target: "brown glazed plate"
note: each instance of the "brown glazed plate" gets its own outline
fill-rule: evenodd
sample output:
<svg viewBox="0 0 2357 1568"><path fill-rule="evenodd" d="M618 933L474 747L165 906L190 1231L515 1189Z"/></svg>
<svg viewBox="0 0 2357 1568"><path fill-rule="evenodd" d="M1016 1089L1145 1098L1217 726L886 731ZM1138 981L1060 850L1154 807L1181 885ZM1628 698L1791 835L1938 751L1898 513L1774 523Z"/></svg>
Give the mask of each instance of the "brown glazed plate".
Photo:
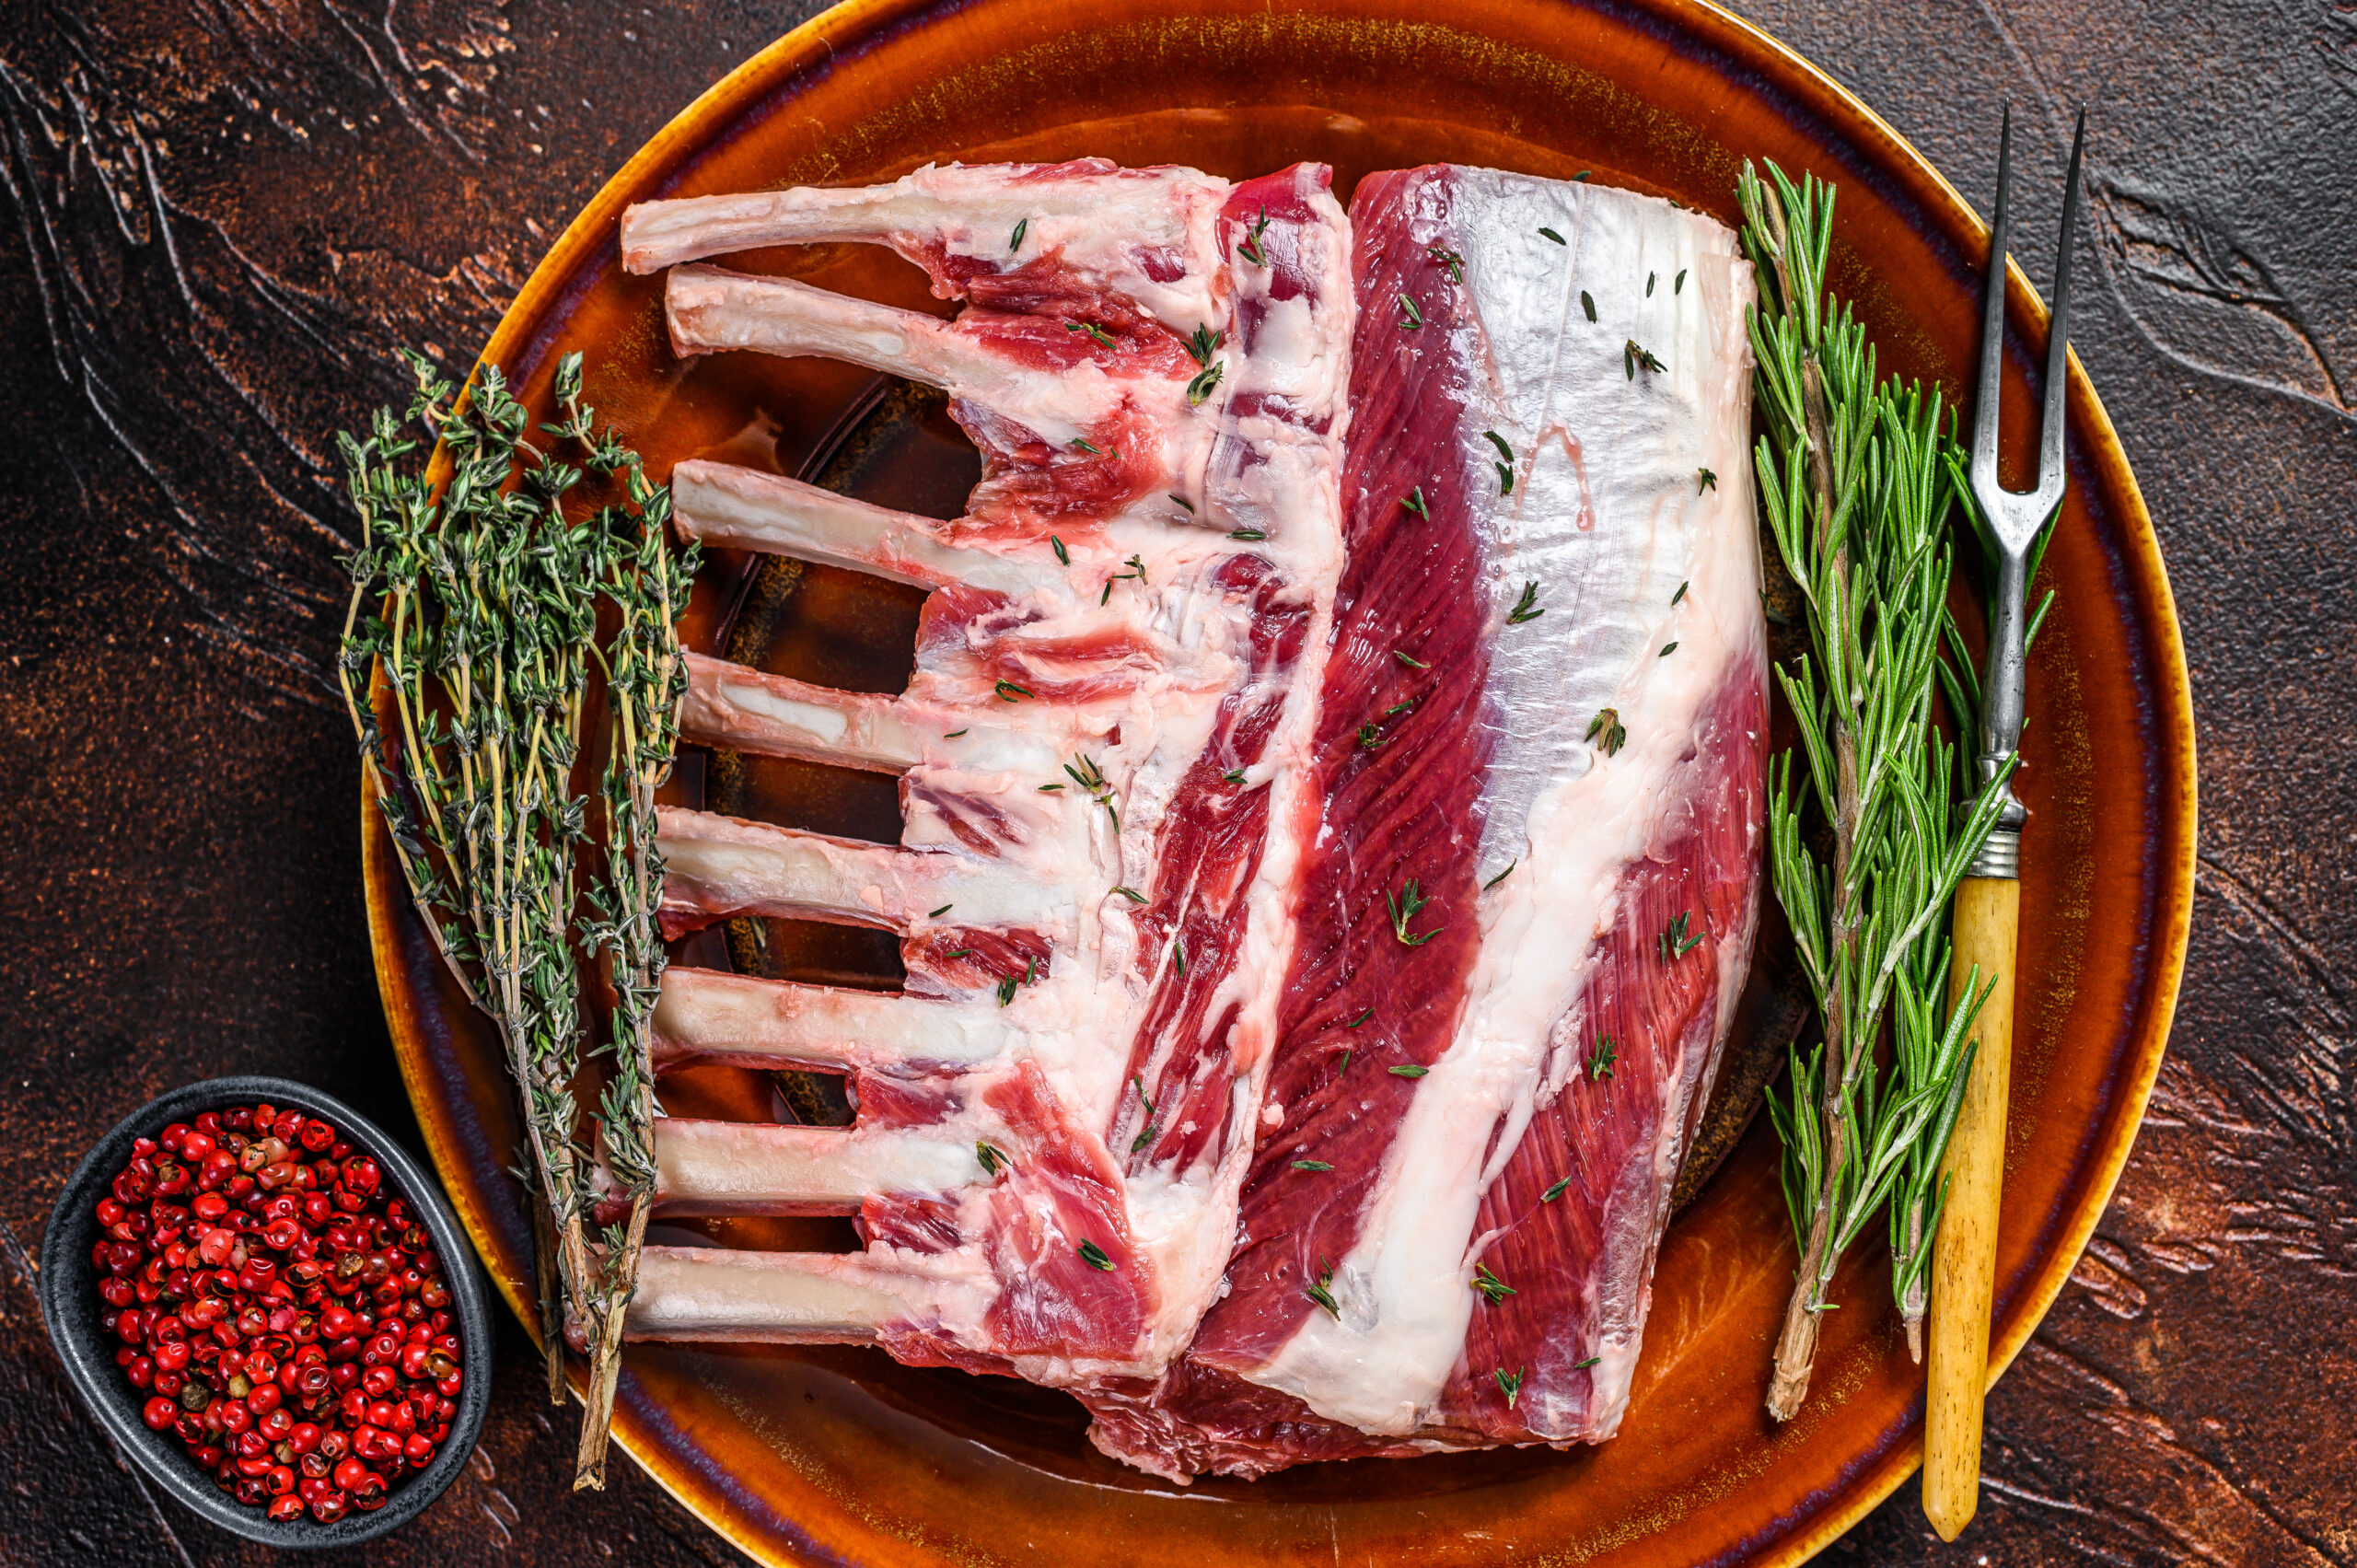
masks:
<svg viewBox="0 0 2357 1568"><path fill-rule="evenodd" d="M928 161L1104 157L1249 177L1306 158L1332 164L1343 199L1364 171L1446 160L1596 180L1672 196L1735 223L1735 177L1746 157L1818 173L1840 186L1831 283L1856 305L1888 368L1960 392L1972 371L1985 229L1958 194L1867 108L1755 29L1695 0L853 0L779 41L712 89L634 157L569 228L525 287L486 353L535 401L564 352L584 352L589 397L662 473L700 453L810 474L912 510L952 506L974 468L936 412L846 366L728 354L683 365L668 352L659 280L620 272L616 220L626 203L653 197L889 179ZM873 1350L633 1346L616 1413L620 1442L696 1514L761 1561L863 1565L957 1563L1793 1563L1817 1551L1887 1495L1920 1461L1922 1379L1903 1351L1881 1248L1863 1243L1840 1276L1807 1407L1782 1431L1762 1411L1773 1337L1794 1265L1765 1119L1744 1134L1666 1233L1629 1416L1608 1445L1306 1466L1252 1483L1208 1478L1184 1490L1120 1467L1089 1447L1076 1402L1011 1380L901 1367ZM2032 656L2021 992L1993 1336L1998 1369L2020 1349L2074 1264L2124 1163L2159 1062L2183 964L2191 888L2195 791L2189 699L2178 629L2149 517L2094 389L2072 367L2070 497L2045 569L2060 598ZM407 1084L440 1171L497 1284L520 1307L531 1293L528 1229L508 1167L517 1125L491 1028L458 1000L408 903L372 807L365 807L367 900L382 993ZM915 603L908 591L831 569L763 568L719 555L704 570L684 629L692 645L837 687L895 690L909 669ZM674 794L828 831L891 838L898 821L889 784L830 770L684 756ZM691 956L817 981L888 982L892 960L863 934L782 925L740 930ZM733 261L899 305L938 310L918 272L878 248L817 247ZM2026 488L2045 312L2016 273L2005 384L2006 481ZM807 1083L704 1070L665 1081L673 1111L774 1120L784 1106L823 1116ZM847 1249L847 1221L710 1224L721 1244Z"/></svg>

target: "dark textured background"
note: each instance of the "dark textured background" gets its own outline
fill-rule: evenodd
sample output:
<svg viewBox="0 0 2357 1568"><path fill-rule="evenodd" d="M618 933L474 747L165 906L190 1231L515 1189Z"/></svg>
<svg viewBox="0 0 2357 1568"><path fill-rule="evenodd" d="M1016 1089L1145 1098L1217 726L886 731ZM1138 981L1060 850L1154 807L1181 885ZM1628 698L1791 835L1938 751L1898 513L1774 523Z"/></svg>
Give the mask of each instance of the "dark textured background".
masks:
<svg viewBox="0 0 2357 1568"><path fill-rule="evenodd" d="M402 1115L365 942L350 735L322 684L342 606L346 515L330 482L328 435L398 392L388 351L409 343L462 367L551 239L628 154L706 85L812 10L785 0L639 7L455 0L4 0L0 11L0 1558L10 1564L248 1563L267 1556L146 1495L74 1402L40 1327L28 1264L57 1188L87 1143L132 1106L181 1080L232 1070L289 1074ZM2203 822L2192 949L2173 1047L2120 1191L2071 1284L1994 1399L1982 1516L1955 1549L1930 1537L1911 1483L1829 1553L1868 1562L2357 1564L2357 1151L2351 972L2357 964L2357 780L2349 769L2357 472L2357 7L2347 0L1892 0L1845 7L1770 0L1742 9L1859 92L1978 203L1991 188L2000 100L2020 106L2030 236L2051 236L2071 100L2096 106L2080 348L2146 490L2180 602L2200 726ZM552 1426L509 1326L493 1419L470 1475L368 1562L740 1562L623 1460L607 1494L566 1496L571 1417Z"/></svg>

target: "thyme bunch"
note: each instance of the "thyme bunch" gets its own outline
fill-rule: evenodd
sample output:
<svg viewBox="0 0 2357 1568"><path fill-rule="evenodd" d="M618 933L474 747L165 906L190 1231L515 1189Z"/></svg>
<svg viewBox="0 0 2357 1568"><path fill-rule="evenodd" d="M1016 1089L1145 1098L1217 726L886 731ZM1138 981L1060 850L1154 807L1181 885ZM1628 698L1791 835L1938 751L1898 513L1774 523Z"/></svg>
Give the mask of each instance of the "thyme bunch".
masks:
<svg viewBox="0 0 2357 1568"><path fill-rule="evenodd" d="M610 432L598 436L582 399L580 356L566 356L554 378L561 420L536 427L493 366L464 395L419 354L403 355L415 386L404 413L379 409L364 437L338 437L361 528L337 672L367 774L409 889L456 983L494 1022L525 1111L521 1177L532 1190L543 1342L552 1402L565 1399L563 1326L568 1309L590 1339L593 1419L585 1428L576 1484L598 1484L622 1311L631 1293L651 1174L652 1076L645 1039L663 955L653 923L662 873L653 848L653 791L668 764L683 675L670 619L693 563L667 555L668 497ZM574 1088L583 1058L582 955L611 956L615 1066L596 1114L610 1166L633 1200L633 1221L591 1243L591 1170ZM587 895L598 917L577 926L582 864L596 865L588 799L573 789L594 668L604 676L611 721L604 793L603 875ZM567 498L589 473L621 485L626 500L569 518ZM597 644L601 604L612 604L621 625L609 647ZM409 461L422 448L436 455L431 467Z"/></svg>
<svg viewBox="0 0 2357 1568"><path fill-rule="evenodd" d="M1809 177L1796 186L1771 163L1765 182L1747 166L1739 181L1746 248L1759 275L1760 303L1749 319L1764 434L1754 457L1769 530L1806 602L1811 651L1777 677L1797 719L1805 772L1796 786L1792 751L1774 760L1769 814L1769 868L1823 1023L1821 1040L1805 1053L1794 1048L1786 1098L1768 1100L1784 1151L1782 1183L1801 1263L1778 1343L1768 1408L1781 1421L1795 1414L1807 1391L1827 1292L1840 1258L1878 1210L1887 1210L1897 1296L1912 1335L1919 1334L1930 1241L1944 1195L1936 1172L1959 1106L1972 1053L1968 1029L1986 993L1974 975L1954 1009L1945 1005L1950 946L1945 915L1956 883L1996 819L1997 791L1984 788L1960 816L1950 809L1955 752L1934 725L1952 558L1947 526L1955 485L1942 451L1940 396L1880 381L1863 326L1825 291L1833 191ZM1831 838L1829 865L1804 841L1802 814L1813 803ZM1887 1027L1890 1065L1876 1064Z"/></svg>

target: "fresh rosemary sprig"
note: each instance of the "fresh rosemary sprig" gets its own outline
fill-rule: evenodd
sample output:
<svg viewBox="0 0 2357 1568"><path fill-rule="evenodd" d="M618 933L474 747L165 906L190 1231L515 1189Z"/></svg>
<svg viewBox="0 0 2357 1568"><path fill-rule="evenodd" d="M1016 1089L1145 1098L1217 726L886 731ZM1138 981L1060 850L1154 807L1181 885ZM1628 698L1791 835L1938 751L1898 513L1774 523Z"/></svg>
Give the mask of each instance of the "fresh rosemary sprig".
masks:
<svg viewBox="0 0 2357 1568"><path fill-rule="evenodd" d="M1784 1147L1783 1185L1801 1263L1778 1345L1768 1409L1781 1421L1795 1414L1808 1388L1827 1290L1841 1255L1877 1210L1888 1205L1901 1309L1920 1318L1922 1276L1941 1198L1935 1175L1969 1068L1968 1028L1985 993L1974 979L1954 1010L1945 1007L1949 945L1945 914L1956 884L1995 819L1996 792L1985 789L1959 820L1950 813L1953 753L1932 722L1952 554L1946 527L1954 486L1939 455L1940 399L1880 382L1863 327L1825 292L1833 192L1810 177L1796 186L1771 163L1765 183L1747 165L1738 182L1746 247L1759 277L1760 304L1750 315L1759 407L1767 430L1754 456L1769 529L1807 606L1812 652L1777 676L1796 717L1806 773L1796 792L1790 751L1771 768L1769 867L1823 1022L1822 1040L1805 1056L1794 1047L1787 1098L1768 1101ZM1831 865L1822 865L1802 840L1801 811L1813 800L1831 831ZM1893 1065L1879 1070L1875 1056L1888 1012Z"/></svg>

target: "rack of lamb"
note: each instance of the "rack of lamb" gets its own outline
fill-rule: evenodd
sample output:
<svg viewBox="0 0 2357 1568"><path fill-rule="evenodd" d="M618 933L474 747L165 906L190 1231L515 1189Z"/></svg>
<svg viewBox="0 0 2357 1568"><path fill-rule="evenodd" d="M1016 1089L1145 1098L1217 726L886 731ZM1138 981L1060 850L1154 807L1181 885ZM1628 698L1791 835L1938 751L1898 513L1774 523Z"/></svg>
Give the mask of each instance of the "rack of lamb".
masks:
<svg viewBox="0 0 2357 1568"><path fill-rule="evenodd" d="M682 732L693 743L899 773L906 824L898 845L865 844L684 809L663 813L668 932L745 914L877 924L900 934L908 987L884 995L673 967L657 1012L658 1066L713 1060L844 1074L859 1110L853 1128L658 1121L659 1214L855 1214L866 1246L848 1256L649 1247L628 1330L634 1338L874 1342L905 1361L1017 1375L1076 1393L1105 1451L1161 1475L1254 1474L1310 1459L1608 1438L1627 1403L1667 1200L1733 1016L1756 925L1766 734L1766 659L1747 464L1749 268L1716 221L1631 192L1447 165L1367 176L1346 215L1316 165L1246 181L1090 162L923 169L889 185L653 202L624 217L624 265L664 270L674 348L834 357L946 388L985 466L963 517L946 522L890 512L777 475L695 460L671 475L679 526L702 540L850 566L926 587L914 679L900 696L850 695L696 656ZM888 243L966 307L951 323L700 262L756 247L848 239Z"/></svg>

